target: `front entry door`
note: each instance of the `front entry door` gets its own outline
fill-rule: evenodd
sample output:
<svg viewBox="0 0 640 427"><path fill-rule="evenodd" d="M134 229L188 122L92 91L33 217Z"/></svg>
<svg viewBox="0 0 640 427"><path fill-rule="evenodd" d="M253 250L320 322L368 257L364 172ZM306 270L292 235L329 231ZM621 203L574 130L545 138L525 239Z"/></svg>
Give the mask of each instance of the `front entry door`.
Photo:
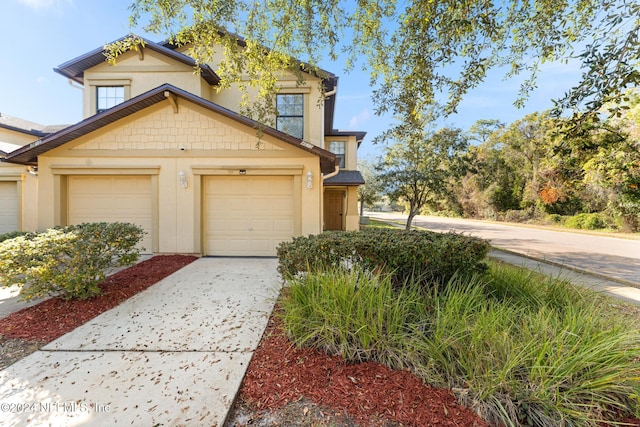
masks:
<svg viewBox="0 0 640 427"><path fill-rule="evenodd" d="M343 198L344 200L343 192L331 191L325 192L324 209L325 230L343 230Z"/></svg>

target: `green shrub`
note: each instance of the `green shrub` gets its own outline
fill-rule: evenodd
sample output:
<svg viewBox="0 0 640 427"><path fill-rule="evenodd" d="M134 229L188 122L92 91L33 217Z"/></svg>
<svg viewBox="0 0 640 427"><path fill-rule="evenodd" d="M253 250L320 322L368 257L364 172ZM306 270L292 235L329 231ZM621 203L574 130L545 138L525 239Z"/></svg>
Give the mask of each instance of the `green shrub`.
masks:
<svg viewBox="0 0 640 427"><path fill-rule="evenodd" d="M412 280L427 284L434 282L444 283L457 273L465 274L484 271L486 267L484 261L489 248L488 242L478 238L452 233L440 233L418 230L407 231L398 229L366 229L361 231L345 232L328 232L317 235L296 238L289 242L281 243L277 250L279 261L279 272L287 279L310 269L321 270L358 265L368 271L389 273L397 286Z"/></svg>
<svg viewBox="0 0 640 427"><path fill-rule="evenodd" d="M3 233L5 234L0 234L0 242L2 242L6 240L12 239L16 237L22 236L30 234L29 232L21 231L12 231L14 232Z"/></svg>
<svg viewBox="0 0 640 427"><path fill-rule="evenodd" d="M135 262L139 256L136 246L142 239L144 232L139 226L126 223L88 223L84 224L51 229L41 233L27 234L0 243L0 284L4 286L21 285L21 298L27 300L49 296L57 296L64 299L86 299L99 295L101 291L98 285L105 277L105 272L108 268L129 265Z"/></svg>
<svg viewBox="0 0 640 427"><path fill-rule="evenodd" d="M605 229L608 225L605 219L600 214L596 213L582 213L567 218L565 225L570 228L592 230Z"/></svg>
<svg viewBox="0 0 640 427"><path fill-rule="evenodd" d="M561 224L564 222L564 218L561 215L557 214L549 214L546 216L546 220L545 222L553 224Z"/></svg>

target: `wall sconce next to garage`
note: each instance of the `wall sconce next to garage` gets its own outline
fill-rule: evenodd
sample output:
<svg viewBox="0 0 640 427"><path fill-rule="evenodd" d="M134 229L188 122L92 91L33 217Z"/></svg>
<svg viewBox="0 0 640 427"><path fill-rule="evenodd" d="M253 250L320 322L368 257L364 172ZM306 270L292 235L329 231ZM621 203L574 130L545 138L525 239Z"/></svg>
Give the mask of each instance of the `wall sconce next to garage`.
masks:
<svg viewBox="0 0 640 427"><path fill-rule="evenodd" d="M178 180L181 186L185 189L188 187L188 184L185 172L181 170L178 173Z"/></svg>
<svg viewBox="0 0 640 427"><path fill-rule="evenodd" d="M311 170L309 170L306 175L307 179L307 188L312 189L313 187L313 174Z"/></svg>

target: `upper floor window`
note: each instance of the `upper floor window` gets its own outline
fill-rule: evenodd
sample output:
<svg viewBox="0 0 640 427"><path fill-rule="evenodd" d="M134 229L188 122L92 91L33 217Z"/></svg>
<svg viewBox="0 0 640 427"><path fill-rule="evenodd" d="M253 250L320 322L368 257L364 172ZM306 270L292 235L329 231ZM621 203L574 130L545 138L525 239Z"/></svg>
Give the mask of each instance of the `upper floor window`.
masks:
<svg viewBox="0 0 640 427"><path fill-rule="evenodd" d="M339 166L341 168L345 168L345 145L346 145L344 141L330 141L328 149L331 153L335 154L340 161Z"/></svg>
<svg viewBox="0 0 640 427"><path fill-rule="evenodd" d="M100 113L121 103L125 101L125 90L124 86L96 86L97 91L96 95L97 103L97 113Z"/></svg>
<svg viewBox="0 0 640 427"><path fill-rule="evenodd" d="M301 139L303 138L304 128L304 94L276 94L276 101L277 114L276 121L276 128L281 131Z"/></svg>

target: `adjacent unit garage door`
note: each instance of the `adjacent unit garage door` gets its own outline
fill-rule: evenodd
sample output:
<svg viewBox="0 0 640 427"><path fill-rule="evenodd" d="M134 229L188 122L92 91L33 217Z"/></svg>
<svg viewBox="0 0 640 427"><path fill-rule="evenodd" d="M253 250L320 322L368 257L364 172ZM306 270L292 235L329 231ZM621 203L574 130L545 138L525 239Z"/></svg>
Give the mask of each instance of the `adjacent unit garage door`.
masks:
<svg viewBox="0 0 640 427"><path fill-rule="evenodd" d="M18 204L17 183L14 181L10 181L6 182L0 181L0 234L18 230Z"/></svg>
<svg viewBox="0 0 640 427"><path fill-rule="evenodd" d="M275 256L277 246L280 242L290 240L295 234L295 214L293 190L293 176L241 176L225 177L213 176L204 178L203 208L205 249L206 255L247 256Z"/></svg>
<svg viewBox="0 0 640 427"><path fill-rule="evenodd" d="M68 181L68 218L70 224L77 224L85 222L129 222L141 226L147 233L142 243L146 253L151 253L153 249L152 234L152 214L151 181L149 176L69 176Z"/></svg>

